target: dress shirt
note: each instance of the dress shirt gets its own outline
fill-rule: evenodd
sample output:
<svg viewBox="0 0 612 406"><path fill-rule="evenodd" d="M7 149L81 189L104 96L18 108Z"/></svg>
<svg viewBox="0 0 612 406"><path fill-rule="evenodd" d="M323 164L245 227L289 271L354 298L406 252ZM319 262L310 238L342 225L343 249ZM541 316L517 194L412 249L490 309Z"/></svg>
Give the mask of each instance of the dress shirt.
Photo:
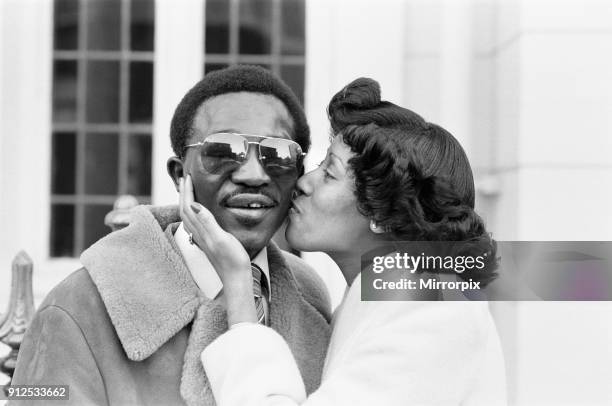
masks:
<svg viewBox="0 0 612 406"><path fill-rule="evenodd" d="M222 282L216 271L204 252L195 245L189 243L189 236L181 222L174 235L175 240L195 283L209 299L214 299L221 293L223 286ZM251 261L260 267L265 276L268 290L268 302L271 298L271 291L269 270L267 254L267 250L265 246Z"/></svg>

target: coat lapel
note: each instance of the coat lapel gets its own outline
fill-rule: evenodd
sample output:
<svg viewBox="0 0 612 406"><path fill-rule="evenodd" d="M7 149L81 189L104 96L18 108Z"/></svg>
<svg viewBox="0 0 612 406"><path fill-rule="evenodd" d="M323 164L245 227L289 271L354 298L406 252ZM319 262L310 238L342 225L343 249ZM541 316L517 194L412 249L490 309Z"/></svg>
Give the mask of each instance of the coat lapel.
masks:
<svg viewBox="0 0 612 406"><path fill-rule="evenodd" d="M202 304L198 309L192 327L184 357L183 371L180 386L180 394L189 406L215 405L214 397L200 359L201 352L215 339L227 330L227 323L226 312L219 303L203 298Z"/></svg>
<svg viewBox="0 0 612 406"><path fill-rule="evenodd" d="M81 261L89 273L99 292L111 320L128 358L134 361L145 360L192 320L200 303L199 291L188 271L179 253L173 248L163 230L169 224L179 220L176 207L155 209L147 207L138 207L133 210L131 223L124 229L111 233L94 244L81 255Z"/></svg>
<svg viewBox="0 0 612 406"><path fill-rule="evenodd" d="M271 290L270 315L271 327L279 333L287 342L296 360L304 381L307 393L311 393L319 387L322 371L330 336L330 327L327 321L302 295L295 277L288 268L282 253L272 242L268 247L268 257L270 269Z"/></svg>

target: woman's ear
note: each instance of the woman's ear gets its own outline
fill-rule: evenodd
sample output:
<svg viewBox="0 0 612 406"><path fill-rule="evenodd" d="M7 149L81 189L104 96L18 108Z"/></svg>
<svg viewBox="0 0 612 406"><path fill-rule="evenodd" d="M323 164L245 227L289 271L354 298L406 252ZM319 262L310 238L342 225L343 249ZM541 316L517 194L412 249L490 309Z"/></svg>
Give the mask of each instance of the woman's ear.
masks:
<svg viewBox="0 0 612 406"><path fill-rule="evenodd" d="M382 234L387 232L386 227L380 226L373 220L370 220L370 229L373 233L378 234Z"/></svg>
<svg viewBox="0 0 612 406"><path fill-rule="evenodd" d="M173 156L168 159L167 164L167 169L168 173L172 180L175 185L175 189L179 192L179 180L183 177L184 173L184 166L183 162L179 157Z"/></svg>

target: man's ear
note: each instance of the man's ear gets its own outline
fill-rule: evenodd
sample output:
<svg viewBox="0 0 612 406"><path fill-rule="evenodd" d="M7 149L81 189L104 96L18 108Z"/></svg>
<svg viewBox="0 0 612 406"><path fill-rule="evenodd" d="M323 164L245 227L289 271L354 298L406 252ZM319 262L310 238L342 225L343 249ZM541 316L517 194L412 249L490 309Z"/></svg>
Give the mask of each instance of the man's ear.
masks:
<svg viewBox="0 0 612 406"><path fill-rule="evenodd" d="M176 156L173 156L168 159L167 164L167 169L168 173L175 185L175 189L179 192L179 182L180 178L184 176L184 168L182 160Z"/></svg>

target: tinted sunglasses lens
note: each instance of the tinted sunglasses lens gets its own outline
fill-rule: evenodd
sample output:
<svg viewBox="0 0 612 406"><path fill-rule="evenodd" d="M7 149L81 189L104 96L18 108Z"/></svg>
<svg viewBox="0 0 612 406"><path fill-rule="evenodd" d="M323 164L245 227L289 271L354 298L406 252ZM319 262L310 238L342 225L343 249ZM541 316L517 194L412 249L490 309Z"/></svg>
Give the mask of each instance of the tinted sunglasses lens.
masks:
<svg viewBox="0 0 612 406"><path fill-rule="evenodd" d="M202 162L206 170L212 173L217 173L233 169L242 162L247 157L248 145L245 139L240 135L225 133L209 135L205 140L201 150Z"/></svg>
<svg viewBox="0 0 612 406"><path fill-rule="evenodd" d="M289 140L274 138L270 138L260 141L260 149L261 155L266 167L270 169L289 170L300 169L302 152L299 144Z"/></svg>

